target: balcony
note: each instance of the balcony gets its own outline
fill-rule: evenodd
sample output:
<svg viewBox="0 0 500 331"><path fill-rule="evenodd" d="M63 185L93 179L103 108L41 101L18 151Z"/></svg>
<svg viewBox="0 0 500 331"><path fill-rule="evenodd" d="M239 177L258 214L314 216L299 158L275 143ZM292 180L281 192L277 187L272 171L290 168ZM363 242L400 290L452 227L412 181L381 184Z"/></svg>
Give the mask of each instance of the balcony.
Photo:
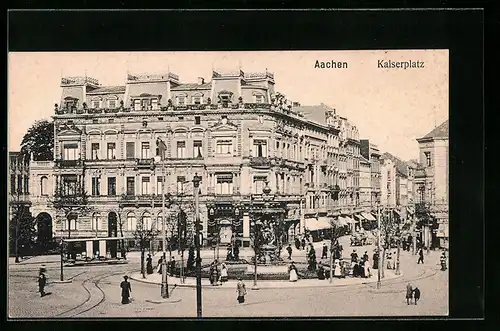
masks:
<svg viewBox="0 0 500 331"><path fill-rule="evenodd" d="M139 169L149 169L153 170L154 168L154 159L150 158L152 159L136 159L136 168Z"/></svg>
<svg viewBox="0 0 500 331"><path fill-rule="evenodd" d="M251 157L250 160L249 165L254 168L267 169L271 167L272 163L270 158L266 157Z"/></svg>
<svg viewBox="0 0 500 331"><path fill-rule="evenodd" d="M55 162L55 166L59 168L65 168L78 167L82 167L84 163L83 160L79 159L80 160L56 160Z"/></svg>

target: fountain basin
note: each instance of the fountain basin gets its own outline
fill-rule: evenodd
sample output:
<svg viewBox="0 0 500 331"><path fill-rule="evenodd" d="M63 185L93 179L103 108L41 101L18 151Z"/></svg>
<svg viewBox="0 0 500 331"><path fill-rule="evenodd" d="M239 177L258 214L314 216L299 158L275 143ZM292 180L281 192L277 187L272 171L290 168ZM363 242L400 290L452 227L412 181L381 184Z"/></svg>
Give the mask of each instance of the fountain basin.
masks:
<svg viewBox="0 0 500 331"><path fill-rule="evenodd" d="M268 265L262 264L258 264L257 267L257 274L271 274L288 273L288 265L271 265L273 264ZM256 271L254 265L247 265L247 268L246 273L248 273L252 274Z"/></svg>

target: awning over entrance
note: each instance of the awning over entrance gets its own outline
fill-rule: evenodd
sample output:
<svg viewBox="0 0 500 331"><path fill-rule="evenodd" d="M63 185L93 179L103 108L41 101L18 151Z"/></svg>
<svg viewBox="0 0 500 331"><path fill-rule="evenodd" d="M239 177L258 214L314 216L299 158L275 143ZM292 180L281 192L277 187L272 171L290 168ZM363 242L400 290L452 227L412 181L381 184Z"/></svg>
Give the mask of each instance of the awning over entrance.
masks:
<svg viewBox="0 0 500 331"><path fill-rule="evenodd" d="M306 219L305 221L306 227L309 231L313 231L327 229L331 228L331 225L328 218L324 217L317 218L319 219L314 218Z"/></svg>
<svg viewBox="0 0 500 331"><path fill-rule="evenodd" d="M345 219L341 216L340 216L332 222L335 224L333 225L342 227L344 226L347 226L348 224L346 220L347 219Z"/></svg>
<svg viewBox="0 0 500 331"><path fill-rule="evenodd" d="M361 214L366 220L371 221L376 221L376 218L371 215L373 214L367 213L361 213Z"/></svg>
<svg viewBox="0 0 500 331"><path fill-rule="evenodd" d="M355 224L356 222L352 217L348 216L345 216L343 217L347 224L348 223Z"/></svg>

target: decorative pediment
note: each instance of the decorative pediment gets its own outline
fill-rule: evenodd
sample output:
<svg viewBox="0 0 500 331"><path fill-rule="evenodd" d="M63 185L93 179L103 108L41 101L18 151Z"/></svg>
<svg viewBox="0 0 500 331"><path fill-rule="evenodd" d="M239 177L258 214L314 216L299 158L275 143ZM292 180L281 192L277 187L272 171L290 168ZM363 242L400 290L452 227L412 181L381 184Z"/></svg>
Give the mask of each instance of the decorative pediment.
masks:
<svg viewBox="0 0 500 331"><path fill-rule="evenodd" d="M96 129L92 129L86 132L88 133L86 134L91 135L101 135L101 131Z"/></svg>
<svg viewBox="0 0 500 331"><path fill-rule="evenodd" d="M209 128L212 132L215 131L235 131L238 129L237 125L236 125L231 122L227 121L227 119L223 119Z"/></svg>
<svg viewBox="0 0 500 331"><path fill-rule="evenodd" d="M80 135L82 134L82 130L79 129L76 125L72 124L73 125L64 124L60 126L59 125L57 134L60 136L71 136Z"/></svg>
<svg viewBox="0 0 500 331"><path fill-rule="evenodd" d="M106 135L115 135L119 133L119 131L115 129L109 129L103 132Z"/></svg>
<svg viewBox="0 0 500 331"><path fill-rule="evenodd" d="M232 97L233 93L233 92L226 90L222 90L217 94L222 95L231 95Z"/></svg>

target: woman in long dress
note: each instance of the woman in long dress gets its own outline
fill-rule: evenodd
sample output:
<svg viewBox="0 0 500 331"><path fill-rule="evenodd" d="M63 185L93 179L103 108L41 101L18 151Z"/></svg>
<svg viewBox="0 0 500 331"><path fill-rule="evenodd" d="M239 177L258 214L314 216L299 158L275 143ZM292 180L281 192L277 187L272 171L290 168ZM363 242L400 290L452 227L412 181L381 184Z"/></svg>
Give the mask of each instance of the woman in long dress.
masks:
<svg viewBox="0 0 500 331"><path fill-rule="evenodd" d="M124 281L121 282L120 286L122 290L121 297L122 295L122 299L121 303L123 304L127 304L130 303L131 284L128 281L128 276L124 276Z"/></svg>
<svg viewBox="0 0 500 331"><path fill-rule="evenodd" d="M298 280L297 269L293 261L289 267L289 281L292 282L296 282Z"/></svg>
<svg viewBox="0 0 500 331"><path fill-rule="evenodd" d="M221 275L220 279L222 285L223 282L227 282L228 278L228 272L227 267L225 263L222 263L221 266Z"/></svg>
<svg viewBox="0 0 500 331"><path fill-rule="evenodd" d="M240 303L244 303L245 299L246 298L244 298L247 293L245 284L243 282L241 277L238 277L237 290L238 295L237 300Z"/></svg>
<svg viewBox="0 0 500 331"><path fill-rule="evenodd" d="M145 260L147 261L146 266L147 274L153 274L153 270L152 259L151 254L148 254L148 258Z"/></svg>
<svg viewBox="0 0 500 331"><path fill-rule="evenodd" d="M340 263L338 259L336 259L334 263L334 272L333 276L337 278L340 278L341 276L341 270Z"/></svg>
<svg viewBox="0 0 500 331"><path fill-rule="evenodd" d="M369 260L366 260L364 263L364 274L366 278L372 277L371 276L371 269Z"/></svg>

